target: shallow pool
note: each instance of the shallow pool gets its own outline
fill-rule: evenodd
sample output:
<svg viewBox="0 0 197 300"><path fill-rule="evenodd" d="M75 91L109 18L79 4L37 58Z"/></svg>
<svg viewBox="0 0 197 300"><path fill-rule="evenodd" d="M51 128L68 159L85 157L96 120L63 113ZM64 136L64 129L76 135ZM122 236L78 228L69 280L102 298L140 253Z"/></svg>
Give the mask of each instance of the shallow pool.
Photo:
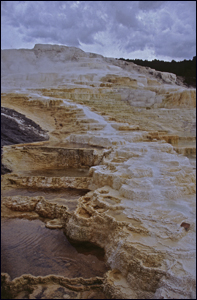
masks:
<svg viewBox="0 0 197 300"><path fill-rule="evenodd" d="M104 259L104 250L91 244L84 243L80 243L71 244L63 233L63 230L55 229L53 230L46 228L44 223L39 220L30 221L30 220L15 218L17 219L2 219L1 224L1 272L7 272L11 277L11 279L18 277L24 274L31 274L35 276L45 276L51 274L59 275L71 278L74 277L79 277L88 278L96 276L103 276L107 269Z"/></svg>

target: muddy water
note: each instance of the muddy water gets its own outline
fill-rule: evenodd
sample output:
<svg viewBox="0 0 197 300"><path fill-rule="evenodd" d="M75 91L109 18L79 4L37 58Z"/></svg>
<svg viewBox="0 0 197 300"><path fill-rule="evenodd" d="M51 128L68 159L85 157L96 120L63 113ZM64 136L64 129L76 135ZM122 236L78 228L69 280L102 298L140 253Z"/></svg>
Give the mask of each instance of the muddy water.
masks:
<svg viewBox="0 0 197 300"><path fill-rule="evenodd" d="M89 190L68 189L63 189L59 191L58 190L46 189L34 190L36 189L27 189L17 188L19 189L14 189L6 190L1 192L1 195L5 197L10 196L19 196L17 195L24 196L34 197L37 196L43 196L47 201L61 205L66 205L68 208L70 212L72 212L76 209L78 204L78 200L80 197L85 195Z"/></svg>
<svg viewBox="0 0 197 300"><path fill-rule="evenodd" d="M73 142L67 143L62 142L58 143L53 144L57 147L61 147L70 149L74 148L75 150L75 148L80 149L94 149L92 150L97 149L102 149L105 147L99 146L93 146L88 144L76 143L71 143ZM51 147L53 145L51 141L50 143Z"/></svg>
<svg viewBox="0 0 197 300"><path fill-rule="evenodd" d="M62 230L51 230L46 228L44 223L39 220L30 221L25 219L2 219L1 226L1 271L8 273L11 277L11 279L26 274L31 274L35 276L43 276L51 274L59 275L69 277L78 277L89 278L95 276L103 276L108 269L107 268L104 261L104 250L96 246L81 244L71 244L64 234Z"/></svg>
<svg viewBox="0 0 197 300"><path fill-rule="evenodd" d="M70 169L48 169L40 170L36 170L22 171L17 173L20 174L21 174L25 176L37 176L54 177L88 177L89 175L89 169L72 169L68 168Z"/></svg>
<svg viewBox="0 0 197 300"><path fill-rule="evenodd" d="M60 198L70 200L74 199L73 200L77 199L82 196L86 194L89 190L72 189L72 188L65 189L59 190L43 188L39 190L37 189L30 189L19 188L15 189L12 189L1 191L2 196L16 196L14 195L29 196L31 197L36 196L44 196L46 200L51 200L57 197Z"/></svg>

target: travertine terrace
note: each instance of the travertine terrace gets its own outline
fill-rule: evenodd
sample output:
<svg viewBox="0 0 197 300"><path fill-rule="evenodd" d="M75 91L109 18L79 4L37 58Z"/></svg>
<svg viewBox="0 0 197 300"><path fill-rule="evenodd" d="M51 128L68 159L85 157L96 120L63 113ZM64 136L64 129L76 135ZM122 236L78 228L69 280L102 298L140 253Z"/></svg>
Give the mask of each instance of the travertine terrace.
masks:
<svg viewBox="0 0 197 300"><path fill-rule="evenodd" d="M24 275L11 281L7 274L2 274L2 282L5 293L11 290L11 297L28 297L34 299L40 295L41 299L56 297L55 288L64 287L63 298L81 298L102 297L119 299L195 299L196 280L195 261L196 245L195 184L196 166L195 161L196 149L195 145L196 133L196 90L179 84L174 74L160 72L123 61L91 53L86 53L79 49L53 45L36 45L32 50L2 50L2 106L17 111L33 121L46 131L49 137L48 141L3 146L2 163L13 172L2 175L2 218L13 218L42 219L48 228L62 228L67 236L73 240L90 242L104 249L106 262L109 268L104 277L82 278L67 278L54 274L44 277L40 276ZM88 191L76 201L74 209L70 209L69 199L62 202L57 196L50 201L41 193L43 189L60 191L72 189ZM30 188L36 190L36 196L31 196L27 193Z"/></svg>

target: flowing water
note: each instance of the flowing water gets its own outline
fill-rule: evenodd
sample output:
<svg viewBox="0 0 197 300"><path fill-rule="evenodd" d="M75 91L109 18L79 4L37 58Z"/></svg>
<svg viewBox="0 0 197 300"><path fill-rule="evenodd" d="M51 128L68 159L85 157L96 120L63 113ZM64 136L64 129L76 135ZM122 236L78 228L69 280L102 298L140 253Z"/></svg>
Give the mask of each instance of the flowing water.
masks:
<svg viewBox="0 0 197 300"><path fill-rule="evenodd" d="M102 129L102 135L106 134L113 135L117 133L117 132L102 116L97 114L98 113L92 112L88 107L82 106L84 105L74 103L74 104L69 101L62 99L64 104L67 106L70 105L70 106L74 106L82 110L83 110L84 113L87 119L90 119L95 121L101 124L102 124L106 126Z"/></svg>
<svg viewBox="0 0 197 300"><path fill-rule="evenodd" d="M88 107L86 107L83 105L74 103L70 101L63 99L58 98L58 100L62 100L64 105L73 107L78 108L83 111L87 119L91 119L101 124L105 125L105 127L106 128L102 129L102 134L108 134L112 135L117 133L117 132L102 116L96 113L91 111ZM48 100L53 98L54 97L44 96L34 92L31 92L28 94L34 97L37 97Z"/></svg>
<svg viewBox="0 0 197 300"><path fill-rule="evenodd" d="M96 276L103 276L108 269L107 268L104 261L104 250L96 246L88 244L71 244L63 233L63 230L51 230L46 228L44 223L39 220L30 221L25 219L2 219L1 226L1 271L8 273L11 277L11 279L18 277L24 274L31 274L35 276L45 276L51 274L65 276L70 278L75 277L79 277L88 278Z"/></svg>

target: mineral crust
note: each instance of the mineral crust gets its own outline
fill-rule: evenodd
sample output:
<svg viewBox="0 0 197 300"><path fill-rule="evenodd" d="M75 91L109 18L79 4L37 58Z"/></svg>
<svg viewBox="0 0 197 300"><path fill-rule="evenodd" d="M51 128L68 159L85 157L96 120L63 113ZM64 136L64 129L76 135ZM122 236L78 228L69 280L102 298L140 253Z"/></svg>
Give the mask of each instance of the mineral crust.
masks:
<svg viewBox="0 0 197 300"><path fill-rule="evenodd" d="M2 273L2 291L11 298L22 297L45 299L57 297L61 299L88 299L97 297L119 299L196 299L196 260L196 216L195 212L196 176L196 130L195 124L196 90L179 86L175 74L160 72L119 60L85 52L79 49L55 45L35 45L34 49L2 50L2 97L3 115L7 109L13 110L12 119L16 121L20 113L20 127L25 127L22 115L36 123L44 139L32 140L30 130L28 142L18 141L3 147L2 163L10 172L2 176L2 217L11 218L21 217L32 219L41 218L48 228L62 228L68 237L79 242L90 242L104 249L106 262L109 269L102 278L97 277L88 279L78 278L69 279L55 274L45 277L35 277L31 274L22 276L11 281L8 274ZM56 191L57 194L69 189L83 190L87 192L75 202L74 210L70 208L71 199L60 199L57 195L50 199L42 191ZM30 196L29 189L35 190L35 195ZM49 139L45 142L47 132Z"/></svg>

